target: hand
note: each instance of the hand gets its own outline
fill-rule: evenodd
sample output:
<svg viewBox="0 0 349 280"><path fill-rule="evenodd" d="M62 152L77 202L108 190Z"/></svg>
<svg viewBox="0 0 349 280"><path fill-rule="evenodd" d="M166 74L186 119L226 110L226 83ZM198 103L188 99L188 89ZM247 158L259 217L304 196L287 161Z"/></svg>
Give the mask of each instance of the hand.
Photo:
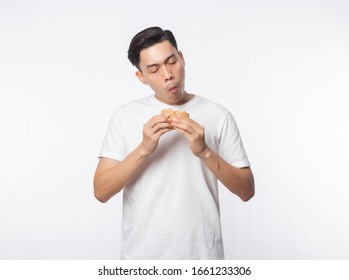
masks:
<svg viewBox="0 0 349 280"><path fill-rule="evenodd" d="M193 154L198 157L201 158L205 157L208 151L210 150L205 141L205 138L204 127L193 120L188 118L178 117L177 117L172 120L172 124L173 128L183 134L187 139L189 143L190 148Z"/></svg>
<svg viewBox="0 0 349 280"><path fill-rule="evenodd" d="M153 153L156 149L158 145L158 142L161 136L172 129L172 127L169 120L169 115L157 115L153 117L148 121L148 122L144 124L143 129L143 140L140 146L143 155L149 155Z"/></svg>

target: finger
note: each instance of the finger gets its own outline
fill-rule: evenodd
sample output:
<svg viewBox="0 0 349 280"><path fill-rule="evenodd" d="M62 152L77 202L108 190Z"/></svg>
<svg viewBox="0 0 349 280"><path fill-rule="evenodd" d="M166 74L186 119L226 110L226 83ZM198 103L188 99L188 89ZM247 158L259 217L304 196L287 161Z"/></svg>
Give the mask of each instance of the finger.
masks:
<svg viewBox="0 0 349 280"><path fill-rule="evenodd" d="M179 127L174 127L174 131L175 130L183 134L187 139L187 140L191 142L196 141L196 140L201 138L199 133L198 133L194 130L188 131L187 129L183 129Z"/></svg>
<svg viewBox="0 0 349 280"><path fill-rule="evenodd" d="M180 123L176 122L173 122L172 125L174 129L187 132L188 133L193 133L194 131L194 129L187 124Z"/></svg>
<svg viewBox="0 0 349 280"><path fill-rule="evenodd" d="M159 131L159 130L166 129L172 129L173 127L170 122L161 122L163 123L158 123L154 125L155 126L150 129L154 132L152 133L155 133Z"/></svg>
<svg viewBox="0 0 349 280"><path fill-rule="evenodd" d="M180 120L180 122L185 123L187 123L196 130L197 129L201 129L204 127L192 119L189 118L185 118L181 117Z"/></svg>
<svg viewBox="0 0 349 280"><path fill-rule="evenodd" d="M190 136L191 138L191 134L187 131L178 127L174 127L174 131L175 130L179 132L185 136L185 137L189 139Z"/></svg>
<svg viewBox="0 0 349 280"><path fill-rule="evenodd" d="M169 122L168 120L168 116L164 115L155 115L157 116L153 116L146 124L145 122L144 128L149 128L147 129L153 128L156 124L165 122Z"/></svg>
<svg viewBox="0 0 349 280"><path fill-rule="evenodd" d="M158 140L163 134L164 134L172 130L171 128L165 128L161 129L154 134Z"/></svg>
<svg viewBox="0 0 349 280"><path fill-rule="evenodd" d="M189 119L181 118L183 119L176 119L178 118L174 119L173 120L172 124L174 128L179 128L186 131L190 133L200 133L201 129L200 125Z"/></svg>

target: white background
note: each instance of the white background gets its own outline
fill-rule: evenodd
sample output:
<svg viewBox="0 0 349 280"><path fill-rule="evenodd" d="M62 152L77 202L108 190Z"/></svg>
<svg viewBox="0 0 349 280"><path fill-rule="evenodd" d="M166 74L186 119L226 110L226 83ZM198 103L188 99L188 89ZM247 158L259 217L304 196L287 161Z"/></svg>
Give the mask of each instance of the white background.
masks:
<svg viewBox="0 0 349 280"><path fill-rule="evenodd" d="M92 182L99 150L111 115L118 106L130 100L151 94L135 77L133 68L127 59L127 48L133 35L144 28L155 25L172 30L186 59L187 90L214 100L226 106L235 116L255 174L256 196L246 204L221 187L221 209L226 259L349 259L349 234L348 215L349 181L347 173L349 154L348 112L349 76L349 7L348 1L256 1L154 1L61 0L51 1L0 0L0 259L118 259L120 243L121 195L116 196L104 205L94 199Z"/></svg>

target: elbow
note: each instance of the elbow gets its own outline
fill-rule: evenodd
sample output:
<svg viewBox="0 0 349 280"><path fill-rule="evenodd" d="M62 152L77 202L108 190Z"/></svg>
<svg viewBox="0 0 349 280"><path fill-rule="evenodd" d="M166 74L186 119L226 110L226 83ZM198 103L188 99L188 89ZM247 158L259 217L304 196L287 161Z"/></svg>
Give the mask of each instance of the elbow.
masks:
<svg viewBox="0 0 349 280"><path fill-rule="evenodd" d="M255 188L254 177L252 172L250 168L242 168L240 172L241 172L242 176L242 180L240 182L239 186L236 191L236 193L240 199L244 202L246 202L253 198L255 194Z"/></svg>
<svg viewBox="0 0 349 280"><path fill-rule="evenodd" d="M114 190L114 191L104 185L97 182L95 182L94 187L94 195L97 200L102 203L104 203L108 202L110 198L112 198L115 194L119 192L119 190L117 191Z"/></svg>
<svg viewBox="0 0 349 280"><path fill-rule="evenodd" d="M255 187L253 177L252 178L249 184L245 189L244 193L240 196L240 199L244 202L246 202L253 198L255 194Z"/></svg>
<svg viewBox="0 0 349 280"><path fill-rule="evenodd" d="M99 193L95 191L94 190L94 195L97 200L102 203L105 203L110 199L108 198L107 197L102 195Z"/></svg>
<svg viewBox="0 0 349 280"><path fill-rule="evenodd" d="M245 195L240 196L240 198L243 202L247 202L248 201L254 197L255 193L254 189L253 189L249 191L244 194Z"/></svg>
<svg viewBox="0 0 349 280"><path fill-rule="evenodd" d="M98 186L96 181L95 179L94 186L94 195L97 200L102 203L106 203L109 199L109 197L105 194L107 193L102 192Z"/></svg>

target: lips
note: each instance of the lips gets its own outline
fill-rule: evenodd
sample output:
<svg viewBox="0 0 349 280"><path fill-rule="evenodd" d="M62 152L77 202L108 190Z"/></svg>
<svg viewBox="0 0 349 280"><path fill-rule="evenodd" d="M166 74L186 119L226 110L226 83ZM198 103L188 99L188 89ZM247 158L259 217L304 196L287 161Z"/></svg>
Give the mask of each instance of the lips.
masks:
<svg viewBox="0 0 349 280"><path fill-rule="evenodd" d="M176 93L177 91L178 86L177 88L177 86L173 86L171 87L170 87L168 91L172 93Z"/></svg>

